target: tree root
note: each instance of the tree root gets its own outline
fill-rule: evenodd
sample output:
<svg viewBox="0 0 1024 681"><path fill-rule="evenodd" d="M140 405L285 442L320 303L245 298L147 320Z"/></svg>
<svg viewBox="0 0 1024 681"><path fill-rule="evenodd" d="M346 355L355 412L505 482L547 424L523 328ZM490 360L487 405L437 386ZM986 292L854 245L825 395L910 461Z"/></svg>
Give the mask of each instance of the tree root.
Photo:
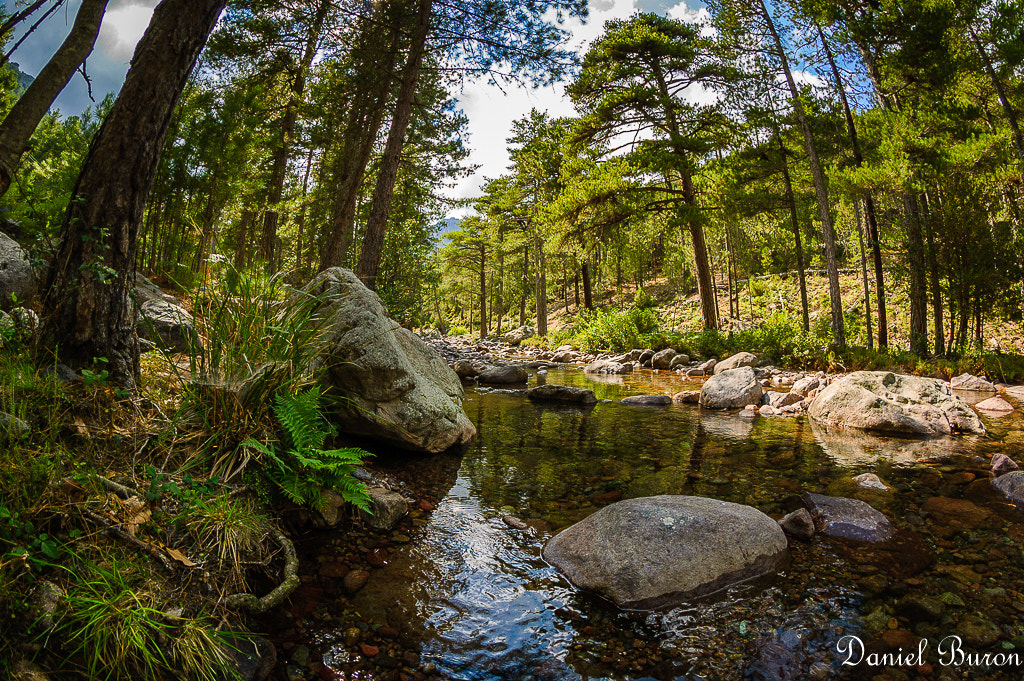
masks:
<svg viewBox="0 0 1024 681"><path fill-rule="evenodd" d="M143 542L122 530L102 516L87 510L83 511L84 516L91 520L102 527L110 534L133 545L157 559L168 572L174 572L174 567L167 556L157 547Z"/></svg>
<svg viewBox="0 0 1024 681"><path fill-rule="evenodd" d="M238 593L225 597L224 604L228 609L245 609L252 613L261 613L279 605L297 588L300 582L297 572L298 568L298 559L293 543L276 527L270 529L270 534L282 548L285 555L284 580L274 589L262 597L247 593Z"/></svg>

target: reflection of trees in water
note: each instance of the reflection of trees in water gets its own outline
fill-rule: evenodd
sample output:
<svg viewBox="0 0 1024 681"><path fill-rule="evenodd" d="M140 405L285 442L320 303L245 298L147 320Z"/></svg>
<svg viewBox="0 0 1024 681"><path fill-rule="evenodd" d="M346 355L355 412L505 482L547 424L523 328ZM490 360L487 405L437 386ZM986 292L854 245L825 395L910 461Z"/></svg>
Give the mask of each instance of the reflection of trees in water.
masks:
<svg viewBox="0 0 1024 681"><path fill-rule="evenodd" d="M920 438L884 435L857 429L826 426L809 419L811 432L825 454L839 467L852 467L874 463L880 460L897 465L910 465L923 458L944 458L959 454L967 455L975 451L983 438L972 435Z"/></svg>

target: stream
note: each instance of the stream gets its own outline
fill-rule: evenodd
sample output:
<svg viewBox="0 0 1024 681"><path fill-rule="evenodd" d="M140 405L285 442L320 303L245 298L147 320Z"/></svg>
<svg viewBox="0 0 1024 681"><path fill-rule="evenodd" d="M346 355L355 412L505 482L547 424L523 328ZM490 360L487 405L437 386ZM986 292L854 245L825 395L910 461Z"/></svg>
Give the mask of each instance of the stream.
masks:
<svg viewBox="0 0 1024 681"><path fill-rule="evenodd" d="M1018 414L985 420L988 436L911 440L824 429L807 418L749 418L682 405L654 408L619 405L620 397L700 388L673 373L642 370L623 376L585 376L580 368L561 368L530 380L592 388L601 402L591 407L531 403L518 391L470 386L464 407L480 433L462 457L441 455L403 466L383 458L378 463L413 496L428 499L390 534L314 541L300 547L320 572L306 576L291 612L293 627L276 632L279 649L313 651L309 667L288 663L292 678L502 681L685 679L891 679L1021 679L1024 675L1011 653L1024 660L1024 594L1024 517L997 497L986 479L990 457L1000 451L1024 463L1024 422ZM774 577L733 587L710 598L654 612L624 611L574 588L540 557L543 545L555 532L620 499L661 494L699 495L751 505L776 518L797 507L801 491L861 498L885 513L900 531L895 541L877 547L818 537L808 544L791 540L790 563ZM927 660L868 658L848 666L839 651L854 635L868 650L916 652L924 639ZM988 660L952 660L939 655L940 640L955 633L966 651L990 652ZM367 584L350 596L340 585L344 573L369 569ZM860 489L851 477L866 472L876 473L890 491ZM501 520L507 514L523 520L529 528L517 531ZM962 395L972 403L990 395Z"/></svg>

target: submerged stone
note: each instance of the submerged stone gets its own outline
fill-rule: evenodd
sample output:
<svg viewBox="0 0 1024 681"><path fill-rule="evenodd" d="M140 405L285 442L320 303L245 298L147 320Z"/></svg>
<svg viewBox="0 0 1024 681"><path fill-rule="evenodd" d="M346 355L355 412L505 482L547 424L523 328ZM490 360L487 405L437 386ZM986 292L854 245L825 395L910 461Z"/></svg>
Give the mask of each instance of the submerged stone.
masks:
<svg viewBox="0 0 1024 681"><path fill-rule="evenodd" d="M895 532L891 524L884 515L865 502L858 500L840 497L833 497L811 493L804 493L801 498L823 534L834 537L869 542L881 542L892 538Z"/></svg>
<svg viewBox="0 0 1024 681"><path fill-rule="evenodd" d="M544 558L562 572L578 588L594 591L622 607L647 608L708 594L744 580L773 573L785 559L788 544L779 524L753 507L702 497L666 495L625 500L609 505L553 537L542 550Z"/></svg>

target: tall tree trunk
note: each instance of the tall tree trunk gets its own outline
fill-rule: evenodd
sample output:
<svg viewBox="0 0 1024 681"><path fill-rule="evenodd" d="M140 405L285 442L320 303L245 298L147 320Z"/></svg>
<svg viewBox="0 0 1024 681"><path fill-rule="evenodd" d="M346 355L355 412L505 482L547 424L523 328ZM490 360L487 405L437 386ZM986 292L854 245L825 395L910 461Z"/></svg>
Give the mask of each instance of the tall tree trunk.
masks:
<svg viewBox="0 0 1024 681"><path fill-rule="evenodd" d="M879 236L875 206L871 192L865 190L864 195L866 220L874 267L878 317L878 340L880 349L888 346L887 329L887 313L885 299L883 268L880 250ZM863 156L855 123L842 80L834 59L833 54L820 26L816 24L816 28L827 58L844 111L844 115L856 165L859 168L863 166Z"/></svg>
<svg viewBox="0 0 1024 681"><path fill-rule="evenodd" d="M584 260L582 264L581 272L583 288L583 302L586 309L591 311L594 309L593 302L592 286L590 268L590 260L588 255Z"/></svg>
<svg viewBox="0 0 1024 681"><path fill-rule="evenodd" d="M356 273L367 287L374 291L377 273L381 261L384 239L393 191L406 132L411 116L417 84L425 50L425 45L431 22L432 0L419 0L419 8L395 109L374 192Z"/></svg>
<svg viewBox="0 0 1024 681"><path fill-rule="evenodd" d="M835 236L825 177L819 161L813 136L781 40L771 17L763 0L758 0L762 13L773 39L778 57L788 85L791 96L791 103L798 119L804 139L819 208L829 283L833 338L838 347L843 348L846 344L842 302L835 251Z"/></svg>
<svg viewBox="0 0 1024 681"><path fill-rule="evenodd" d="M301 194L302 202L299 214L296 223L295 265L297 271L301 271L303 263L303 239L308 207L306 200L308 193L309 180L313 164L313 160L315 148L311 144L306 160L306 167L304 173Z"/></svg>
<svg viewBox="0 0 1024 681"><path fill-rule="evenodd" d="M529 288L529 244L523 246L523 262L521 286L520 311L519 314L519 327L525 326L526 320L526 301Z"/></svg>
<svg viewBox="0 0 1024 681"><path fill-rule="evenodd" d="M33 133L55 99L93 48L108 0L83 0L70 33L47 64L18 100L0 125L0 195L4 194L9 188L22 155Z"/></svg>
<svg viewBox="0 0 1024 681"><path fill-rule="evenodd" d="M973 28L968 24L967 29L973 43L993 84L1012 132L1019 159L1024 163L1024 138L1019 125L1017 113L1008 97L1002 82L996 73L989 56Z"/></svg>
<svg viewBox="0 0 1024 681"><path fill-rule="evenodd" d="M139 351L134 306L128 294L133 285L138 232L174 107L226 0L164 0L155 9L151 22L136 48L126 80L112 108L95 137L78 176L62 226L60 244L46 275L43 298L47 313L42 332L43 347L61 361L75 367L91 366L104 357L113 382L134 390L139 372Z"/></svg>
<svg viewBox="0 0 1024 681"><path fill-rule="evenodd" d="M544 239L538 235L534 235L535 266L535 308L537 319L537 336L547 336L547 301L546 278L546 269L544 247Z"/></svg>
<svg viewBox="0 0 1024 681"><path fill-rule="evenodd" d="M927 247L927 259L931 289L934 336L933 342L935 354L941 356L944 350L945 338L940 275L939 277L938 259L934 240L933 217L931 213L927 194L922 194L921 203L925 217L925 224Z"/></svg>
<svg viewBox="0 0 1024 681"><path fill-rule="evenodd" d="M486 244L482 240L479 245L480 268L479 275L480 328L480 339L483 340L487 338L488 320L486 312L487 308L486 266Z"/></svg>
<svg viewBox="0 0 1024 681"><path fill-rule="evenodd" d="M798 213L790 175L788 168L788 154L780 134L776 130L776 135L782 157L782 168L787 202L789 206L793 230L801 301L803 331L809 332L809 310L807 294L805 268L803 257L801 236L798 218Z"/></svg>
<svg viewBox="0 0 1024 681"><path fill-rule="evenodd" d="M374 86L360 89L352 103L339 157L339 168L334 177L336 188L332 206L330 228L320 256L320 270L347 263L346 259L355 220L359 191L383 121L392 82L391 75L398 57L400 28L397 16L391 30L391 39L384 59L374 59L378 74Z"/></svg>
<svg viewBox="0 0 1024 681"><path fill-rule="evenodd" d="M868 348L873 348L873 340L871 316L870 288L867 270L866 254L863 235L864 231L859 206L855 200L854 205L856 216L858 238L860 249L863 288L864 292L865 312L865 318Z"/></svg>
<svg viewBox="0 0 1024 681"><path fill-rule="evenodd" d="M907 251L910 268L910 352L924 357L928 352L927 307L927 281L924 260L924 245L918 204L915 196L909 190L903 193L904 212L906 220Z"/></svg>
<svg viewBox="0 0 1024 681"><path fill-rule="evenodd" d="M279 219L278 206L282 199L286 173L299 110L305 90L307 75L317 51L326 16L331 4L330 0L321 0L309 28L297 68L290 87L290 95L282 118L280 143L274 151L270 182L268 189L268 202L264 217L264 223L259 245L259 256L265 261L268 273L275 270L277 260L275 250Z"/></svg>

